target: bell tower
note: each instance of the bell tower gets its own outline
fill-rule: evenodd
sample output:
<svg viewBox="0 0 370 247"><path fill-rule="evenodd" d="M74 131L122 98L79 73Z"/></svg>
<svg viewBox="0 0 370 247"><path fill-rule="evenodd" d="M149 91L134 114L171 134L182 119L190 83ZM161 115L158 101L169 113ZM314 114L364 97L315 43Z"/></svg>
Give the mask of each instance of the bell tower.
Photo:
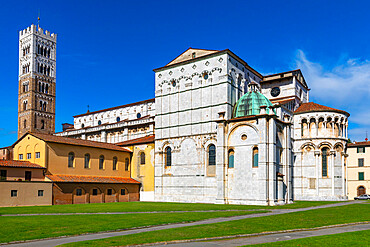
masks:
<svg viewBox="0 0 370 247"><path fill-rule="evenodd" d="M32 24L31 26L19 32L19 78L18 101L18 138L27 132L34 132L52 134L55 132L55 109L56 75L56 49L57 35L46 30L45 31L40 27Z"/></svg>

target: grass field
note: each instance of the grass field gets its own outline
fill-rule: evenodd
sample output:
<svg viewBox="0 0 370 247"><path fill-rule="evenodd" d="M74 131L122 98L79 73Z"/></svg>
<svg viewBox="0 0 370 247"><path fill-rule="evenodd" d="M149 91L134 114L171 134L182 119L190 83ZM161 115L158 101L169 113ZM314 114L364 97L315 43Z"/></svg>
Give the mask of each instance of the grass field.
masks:
<svg viewBox="0 0 370 247"><path fill-rule="evenodd" d="M262 244L256 245L252 245L260 247L263 246L269 247L282 246L291 246L310 247L315 246L320 247L324 245L327 246L368 246L370 245L369 241L370 237L370 230L366 230L364 231L352 232L337 234L323 236L313 237L306 238L293 240ZM246 245L249 246L251 245Z"/></svg>
<svg viewBox="0 0 370 247"><path fill-rule="evenodd" d="M46 216L6 216L1 217L0 243L2 243L19 240L26 240L79 234L105 231L163 224L172 223L196 221L210 218L223 217L263 212L267 211L225 211L223 212L204 212L176 213L136 214L112 215L68 215Z"/></svg>
<svg viewBox="0 0 370 247"><path fill-rule="evenodd" d="M122 246L132 244L139 244L165 241L189 239L244 234L291 229L308 228L347 223L357 222L370 221L370 203L363 203L322 209L318 209L301 212L290 213L281 215L270 216L218 223L214 224L187 227L142 233L99 240L73 243L65 246Z"/></svg>
<svg viewBox="0 0 370 247"><path fill-rule="evenodd" d="M165 211L187 211L210 210L238 210L261 209L266 209L299 208L322 205L335 203L337 202L297 201L296 203L280 206L269 207L263 206L233 205L213 204L189 203L172 203L150 202L128 202L114 203L92 204L57 205L49 206L39 206L17 207L4 207L0 208L0 215L5 214L17 214L50 213L83 213L106 212L142 212Z"/></svg>

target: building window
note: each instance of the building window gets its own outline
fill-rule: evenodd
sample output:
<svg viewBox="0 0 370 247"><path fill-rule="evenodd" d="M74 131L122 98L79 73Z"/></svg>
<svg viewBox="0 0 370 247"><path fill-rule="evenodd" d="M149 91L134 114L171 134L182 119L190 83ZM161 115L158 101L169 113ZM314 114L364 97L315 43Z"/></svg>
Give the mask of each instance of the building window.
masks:
<svg viewBox="0 0 370 247"><path fill-rule="evenodd" d="M116 120L118 122L120 122L120 117L117 117Z"/></svg>
<svg viewBox="0 0 370 247"><path fill-rule="evenodd" d="M31 171L25 171L25 181L31 181L32 173Z"/></svg>
<svg viewBox="0 0 370 247"><path fill-rule="evenodd" d="M90 154L85 154L84 159L84 168L90 168Z"/></svg>
<svg viewBox="0 0 370 247"><path fill-rule="evenodd" d="M98 195L98 189L93 189L92 194L93 195Z"/></svg>
<svg viewBox="0 0 370 247"><path fill-rule="evenodd" d="M35 154L35 158L40 158L40 152L36 152Z"/></svg>
<svg viewBox="0 0 370 247"><path fill-rule="evenodd" d="M100 119L98 122L98 125L101 125L102 123Z"/></svg>
<svg viewBox="0 0 370 247"><path fill-rule="evenodd" d="M172 151L171 147L167 147L165 150L165 163L166 167L170 167L172 164Z"/></svg>
<svg viewBox="0 0 370 247"><path fill-rule="evenodd" d="M23 123L23 128L26 128L27 126L27 121L25 119Z"/></svg>
<svg viewBox="0 0 370 247"><path fill-rule="evenodd" d="M43 197L44 195L44 190L38 190L38 195L39 197Z"/></svg>
<svg viewBox="0 0 370 247"><path fill-rule="evenodd" d="M228 157L228 168L234 168L234 150L230 149L232 150L229 150Z"/></svg>
<svg viewBox="0 0 370 247"><path fill-rule="evenodd" d="M259 160L258 149L259 148L255 147L253 149L252 164L253 167L258 167Z"/></svg>
<svg viewBox="0 0 370 247"><path fill-rule="evenodd" d="M328 148L323 148L322 151L322 177L327 177L327 162Z"/></svg>
<svg viewBox="0 0 370 247"><path fill-rule="evenodd" d="M102 154L99 158L99 169L104 169L104 157Z"/></svg>
<svg viewBox="0 0 370 247"><path fill-rule="evenodd" d="M7 180L7 170L0 170L0 180Z"/></svg>
<svg viewBox="0 0 370 247"><path fill-rule="evenodd" d="M113 157L113 170L117 170L117 165L118 161L117 157Z"/></svg>
<svg viewBox="0 0 370 247"><path fill-rule="evenodd" d="M143 152L141 152L139 158L140 156L140 163L141 165L145 165L145 153Z"/></svg>
<svg viewBox="0 0 370 247"><path fill-rule="evenodd" d="M357 189L357 196L359 196L365 194L366 194L366 188L363 186L359 186Z"/></svg>
<svg viewBox="0 0 370 247"><path fill-rule="evenodd" d="M81 128L84 128L85 126L82 122Z"/></svg>
<svg viewBox="0 0 370 247"><path fill-rule="evenodd" d="M364 158L359 158L358 161L358 165L359 167L363 167L364 165Z"/></svg>
<svg viewBox="0 0 370 247"><path fill-rule="evenodd" d="M127 157L125 160L125 171L128 171L129 169L129 160Z"/></svg>
<svg viewBox="0 0 370 247"><path fill-rule="evenodd" d="M126 190L125 189L121 189L121 195L126 195Z"/></svg>
<svg viewBox="0 0 370 247"><path fill-rule="evenodd" d="M112 194L112 189L108 189L107 191L107 195L112 195L113 193Z"/></svg>
<svg viewBox="0 0 370 247"><path fill-rule="evenodd" d="M137 113L137 118L141 118L141 114L139 113Z"/></svg>
<svg viewBox="0 0 370 247"><path fill-rule="evenodd" d="M19 160L23 160L23 154L19 154Z"/></svg>
<svg viewBox="0 0 370 247"><path fill-rule="evenodd" d="M81 196L82 194L82 189L76 189L76 196Z"/></svg>
<svg viewBox="0 0 370 247"><path fill-rule="evenodd" d="M357 147L357 153L365 153L365 147Z"/></svg>
<svg viewBox="0 0 370 247"><path fill-rule="evenodd" d="M27 159L31 159L31 153L27 153Z"/></svg>
<svg viewBox="0 0 370 247"><path fill-rule="evenodd" d="M194 59L196 57L196 53L194 51L192 54L192 58Z"/></svg>
<svg viewBox="0 0 370 247"><path fill-rule="evenodd" d="M45 121L43 120L41 120L41 129L44 129L45 127Z"/></svg>
<svg viewBox="0 0 370 247"><path fill-rule="evenodd" d="M358 180L364 180L364 172L359 172L358 175Z"/></svg>
<svg viewBox="0 0 370 247"><path fill-rule="evenodd" d="M208 151L208 164L209 166L213 166L216 165L216 150L215 145L211 144L210 146L209 144Z"/></svg>
<svg viewBox="0 0 370 247"><path fill-rule="evenodd" d="M11 190L11 197L17 197L17 190Z"/></svg>
<svg viewBox="0 0 370 247"><path fill-rule="evenodd" d="M74 160L75 156L73 152L70 152L68 155L68 167L74 167Z"/></svg>

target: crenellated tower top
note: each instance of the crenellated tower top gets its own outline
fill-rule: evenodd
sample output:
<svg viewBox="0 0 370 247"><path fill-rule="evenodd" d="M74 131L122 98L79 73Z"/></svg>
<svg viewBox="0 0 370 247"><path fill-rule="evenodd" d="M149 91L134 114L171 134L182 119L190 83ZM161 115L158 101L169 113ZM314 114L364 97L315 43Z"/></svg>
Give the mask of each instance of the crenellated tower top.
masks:
<svg viewBox="0 0 370 247"><path fill-rule="evenodd" d="M53 33L51 33L47 30L44 31L42 28L33 24L31 26L23 30L19 31L19 35L20 39L21 39L31 34L36 34L42 37L50 40L50 39L56 42L57 38L57 34Z"/></svg>

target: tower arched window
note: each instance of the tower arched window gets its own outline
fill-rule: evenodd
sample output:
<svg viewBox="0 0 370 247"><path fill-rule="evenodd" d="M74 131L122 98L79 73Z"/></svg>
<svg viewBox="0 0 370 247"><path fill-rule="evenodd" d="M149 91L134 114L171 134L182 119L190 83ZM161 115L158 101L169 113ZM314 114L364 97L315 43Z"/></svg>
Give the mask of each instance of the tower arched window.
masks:
<svg viewBox="0 0 370 247"><path fill-rule="evenodd" d="M234 168L234 150L230 149L232 150L229 150L228 155L228 168Z"/></svg>
<svg viewBox="0 0 370 247"><path fill-rule="evenodd" d="M212 145L209 145L208 150L208 164L209 166L213 166L216 165L216 148L214 144L210 144Z"/></svg>
<svg viewBox="0 0 370 247"><path fill-rule="evenodd" d="M104 169L104 157L102 154L99 158L99 169L102 169L100 170Z"/></svg>
<svg viewBox="0 0 370 247"><path fill-rule="evenodd" d="M25 119L23 123L23 128L26 128L27 126L27 121Z"/></svg>
<svg viewBox="0 0 370 247"><path fill-rule="evenodd" d="M74 167L74 160L75 156L73 152L70 152L68 155L68 167Z"/></svg>
<svg viewBox="0 0 370 247"><path fill-rule="evenodd" d="M88 154L85 154L84 161L84 168L90 168L90 154L86 153Z"/></svg>
<svg viewBox="0 0 370 247"><path fill-rule="evenodd" d="M43 120L41 120L41 129L44 129L45 127L45 121Z"/></svg>
<svg viewBox="0 0 370 247"><path fill-rule="evenodd" d="M47 83L45 86L45 93L48 94L49 88Z"/></svg>
<svg viewBox="0 0 370 247"><path fill-rule="evenodd" d="M27 102L25 102L27 101L23 102L23 111L26 111L27 109Z"/></svg>
<svg viewBox="0 0 370 247"><path fill-rule="evenodd" d="M145 158L146 160L145 153L143 152L141 152L139 157L140 159L140 163L141 165L145 165Z"/></svg>
<svg viewBox="0 0 370 247"><path fill-rule="evenodd" d="M258 167L259 158L258 155L258 149L259 148L255 147L253 149L252 165L254 167Z"/></svg>
<svg viewBox="0 0 370 247"><path fill-rule="evenodd" d="M171 147L167 147L165 150L165 165L166 167L170 167L172 164L172 151Z"/></svg>
<svg viewBox="0 0 370 247"><path fill-rule="evenodd" d="M328 154L328 151L329 149L325 147L325 148L322 149L322 177L327 177L327 168L328 156L327 158Z"/></svg>

